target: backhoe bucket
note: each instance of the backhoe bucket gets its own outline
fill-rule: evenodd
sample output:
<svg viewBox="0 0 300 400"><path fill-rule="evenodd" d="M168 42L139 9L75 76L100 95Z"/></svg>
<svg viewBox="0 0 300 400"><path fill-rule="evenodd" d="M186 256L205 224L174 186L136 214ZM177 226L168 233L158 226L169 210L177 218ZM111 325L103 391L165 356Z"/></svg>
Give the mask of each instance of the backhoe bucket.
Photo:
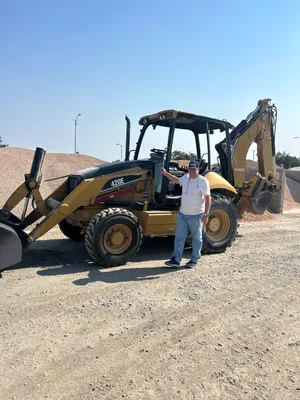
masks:
<svg viewBox="0 0 300 400"><path fill-rule="evenodd" d="M0 223L0 271L5 269L22 261L22 243L14 229L7 225Z"/></svg>

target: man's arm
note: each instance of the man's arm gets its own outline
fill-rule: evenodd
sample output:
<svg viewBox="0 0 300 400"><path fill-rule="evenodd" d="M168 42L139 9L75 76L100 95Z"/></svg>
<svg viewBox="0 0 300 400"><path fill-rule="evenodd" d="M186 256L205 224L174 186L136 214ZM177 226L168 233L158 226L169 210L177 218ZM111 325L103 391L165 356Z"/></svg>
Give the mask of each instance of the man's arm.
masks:
<svg viewBox="0 0 300 400"><path fill-rule="evenodd" d="M209 195L205 196L204 195L205 203L205 209L204 214L207 214L208 215L210 211L211 203L211 196Z"/></svg>
<svg viewBox="0 0 300 400"><path fill-rule="evenodd" d="M210 195L206 195L205 197L204 195L205 202L205 206L204 215L202 217L202 222L204 226L206 226L208 222L209 218L209 214L211 205L211 197Z"/></svg>
<svg viewBox="0 0 300 400"><path fill-rule="evenodd" d="M163 168L161 170L162 174L168 178L171 182L178 184L180 184L180 182L179 178L173 175L168 172Z"/></svg>

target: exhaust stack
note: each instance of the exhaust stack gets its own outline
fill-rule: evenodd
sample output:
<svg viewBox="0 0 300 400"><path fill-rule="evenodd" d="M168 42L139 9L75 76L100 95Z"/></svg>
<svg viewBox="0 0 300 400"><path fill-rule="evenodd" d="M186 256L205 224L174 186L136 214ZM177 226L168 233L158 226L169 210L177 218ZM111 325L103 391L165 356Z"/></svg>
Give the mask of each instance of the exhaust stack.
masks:
<svg viewBox="0 0 300 400"><path fill-rule="evenodd" d="M126 139L125 156L125 161L129 161L130 149L130 119L126 116L125 115L126 123Z"/></svg>

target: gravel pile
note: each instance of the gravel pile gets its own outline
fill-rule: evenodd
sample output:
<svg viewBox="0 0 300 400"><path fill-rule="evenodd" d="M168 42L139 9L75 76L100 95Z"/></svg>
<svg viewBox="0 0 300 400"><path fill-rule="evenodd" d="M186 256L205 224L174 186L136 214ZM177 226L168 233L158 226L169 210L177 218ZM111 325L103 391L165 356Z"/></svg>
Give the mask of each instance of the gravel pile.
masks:
<svg viewBox="0 0 300 400"><path fill-rule="evenodd" d="M34 151L27 149L10 147L0 148L0 181L1 185L0 198L0 209L14 190L24 182L24 175L30 172L31 165L34 155ZM70 174L79 170L101 164L106 163L105 161L92 157L86 155L78 154L52 153L46 153L42 170L42 181ZM41 187L41 192L44 197L48 196L57 186L63 182L63 179L50 182L42 182ZM22 202L15 210L17 215L20 215L22 208Z"/></svg>
<svg viewBox="0 0 300 400"><path fill-rule="evenodd" d="M277 214L273 214L268 211L265 211L264 214L260 215L248 212L245 212L243 217L242 220L244 222L252 222L269 221L275 219Z"/></svg>

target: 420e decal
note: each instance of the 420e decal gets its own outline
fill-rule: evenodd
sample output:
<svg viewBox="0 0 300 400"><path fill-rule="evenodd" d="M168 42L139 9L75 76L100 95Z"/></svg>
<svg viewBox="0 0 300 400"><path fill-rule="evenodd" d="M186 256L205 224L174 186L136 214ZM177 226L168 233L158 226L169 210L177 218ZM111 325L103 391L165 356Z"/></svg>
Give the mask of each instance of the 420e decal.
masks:
<svg viewBox="0 0 300 400"><path fill-rule="evenodd" d="M105 190L125 185L129 183L140 179L142 175L140 174L136 174L138 175L132 175L117 177L110 180L105 184L102 190L102 191Z"/></svg>

